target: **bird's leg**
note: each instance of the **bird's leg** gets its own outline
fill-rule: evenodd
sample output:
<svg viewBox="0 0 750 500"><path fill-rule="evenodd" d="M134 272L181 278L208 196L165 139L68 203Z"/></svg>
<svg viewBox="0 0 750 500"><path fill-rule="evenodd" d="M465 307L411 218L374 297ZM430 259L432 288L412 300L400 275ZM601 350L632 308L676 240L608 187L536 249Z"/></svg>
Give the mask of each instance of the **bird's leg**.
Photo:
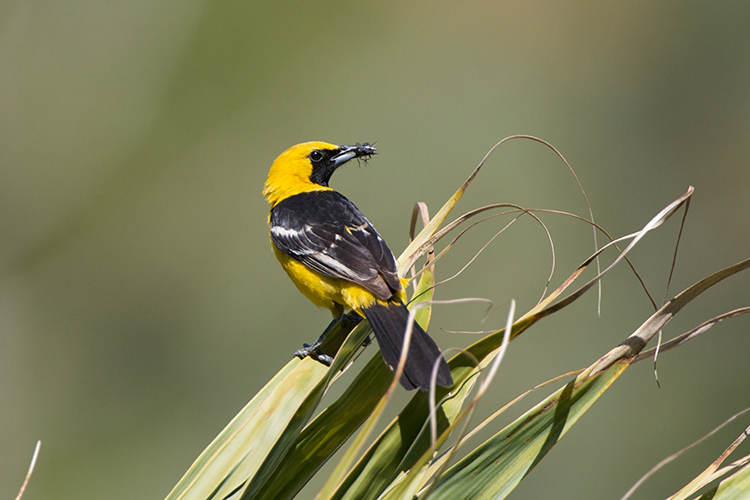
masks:
<svg viewBox="0 0 750 500"><path fill-rule="evenodd" d="M343 323L345 314L342 311L341 315L333 319L312 345L308 344L302 344L304 347L293 354L302 360L308 356L330 367L333 362L333 358L327 354L320 353L320 347L323 343L328 335L330 333L337 327L339 323Z"/></svg>
<svg viewBox="0 0 750 500"><path fill-rule="evenodd" d="M296 351L294 355L300 358L310 356L314 359L330 367L333 357L320 351L321 346L329 334L339 326L344 329L351 330L364 318L353 312L347 313L343 312L340 316L334 318L312 345L307 344L303 344L304 347ZM369 339L363 345L369 344Z"/></svg>
<svg viewBox="0 0 750 500"><path fill-rule="evenodd" d="M342 328L352 329L355 327L363 320L362 316L352 311L342 314L341 319L340 317ZM365 339L362 344L363 347L366 347L372 343L370 336L368 335Z"/></svg>
<svg viewBox="0 0 750 500"><path fill-rule="evenodd" d="M341 316L333 319L331 322L311 346L307 343L303 344L304 347L296 351L294 355L302 359L308 356L310 356L329 367L334 359L330 356L322 353L318 350L329 333L343 320Z"/></svg>

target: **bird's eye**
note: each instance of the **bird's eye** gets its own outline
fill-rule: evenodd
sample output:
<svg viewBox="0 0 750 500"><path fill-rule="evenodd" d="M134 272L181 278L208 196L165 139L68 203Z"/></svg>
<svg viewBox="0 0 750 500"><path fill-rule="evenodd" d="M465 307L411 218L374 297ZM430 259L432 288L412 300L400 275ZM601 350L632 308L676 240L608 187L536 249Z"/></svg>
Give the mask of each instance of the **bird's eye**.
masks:
<svg viewBox="0 0 750 500"><path fill-rule="evenodd" d="M314 162L318 162L322 160L323 159L323 155L320 151L316 150L310 153L309 158Z"/></svg>

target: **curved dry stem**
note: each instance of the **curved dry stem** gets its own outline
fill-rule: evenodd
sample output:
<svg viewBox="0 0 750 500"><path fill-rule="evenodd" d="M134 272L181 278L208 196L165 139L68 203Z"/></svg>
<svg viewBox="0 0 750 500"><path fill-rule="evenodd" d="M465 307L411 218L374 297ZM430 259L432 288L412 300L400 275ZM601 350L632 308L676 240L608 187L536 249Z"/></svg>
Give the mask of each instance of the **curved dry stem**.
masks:
<svg viewBox="0 0 750 500"><path fill-rule="evenodd" d="M409 242L413 241L415 236L416 226L417 221L420 214L422 219L423 227L428 225L430 219L429 214L429 210L425 202L416 202L414 205L410 222L409 229Z"/></svg>
<svg viewBox="0 0 750 500"><path fill-rule="evenodd" d="M534 136L521 134L521 135L510 136L513 138L526 139L538 142L549 148L564 162L577 184L586 204L592 225L595 225L593 212L591 205L583 187L577 175L572 167L563 155L550 143L540 138ZM601 303L601 286L599 284L597 313L600 315ZM593 236L595 251L596 253L598 250L598 246L596 230L594 228L593 232ZM597 257L596 263L597 267L597 275L601 272L600 264Z"/></svg>
<svg viewBox="0 0 750 500"><path fill-rule="evenodd" d="M433 244L464 222L468 220L472 217L490 209L505 207L511 207L515 209L491 215L473 223L469 227L465 228L431 260L428 260L428 264L413 275L417 276L429 265L434 267L434 263L442 257L456 244L459 239L471 229L480 224L496 217L509 214L522 212L502 228L491 238L480 249L458 272L451 276L434 284L431 288L428 288L425 292L445 283L457 277L476 260L481 253L503 232L523 214L527 214L536 220L543 228L550 244L552 262L550 272L544 289L540 301L543 300L554 273L556 260L554 245L551 234L545 224L532 212L514 204L503 203L490 205L476 209L465 214L432 237L427 241Z"/></svg>
<svg viewBox="0 0 750 500"><path fill-rule="evenodd" d="M437 367L440 361L439 359L436 359L433 369L431 380L431 383L429 399L429 418L431 438L431 447L434 448L437 441L437 421L435 417L437 406L435 402L436 397L434 387L436 387ZM470 352L465 349L457 348L453 348L442 351L444 356L447 352L454 351L459 352L468 357L475 367L479 365L480 363L479 359ZM449 394L441 400L441 404L446 401L448 397L453 397Z"/></svg>
<svg viewBox="0 0 750 500"><path fill-rule="evenodd" d="M405 337L410 337L413 331L416 316L416 312L419 308L434 305L438 305L459 304L473 302L481 302L488 303L491 309L492 303L489 299L479 298L460 298L462 299L424 301L414 305L410 310L407 325ZM429 411L432 442L434 448L437 437L437 433L436 392L436 387L437 369L440 359L436 360L431 373L431 380L429 392L429 403L430 413ZM405 340L399 365L403 370L402 361L405 364L408 345Z"/></svg>
<svg viewBox="0 0 750 500"><path fill-rule="evenodd" d="M499 203L484 206L467 212L450 223L430 237L420 248L430 248L454 229L473 217L489 210L501 208L514 208L488 217L476 223L482 222L497 216L507 215L520 212L526 213L533 216L534 213L547 213L569 217L585 222L602 232L605 237L610 240L610 244L598 249L586 262L586 266L595 259L598 264L598 257L604 248L608 247L614 242L615 248L621 256L624 252L616 243L628 238L624 237L616 240L601 226L579 215L559 210L549 209L526 208L510 203ZM655 310L659 308L640 275L629 258L623 257L635 276ZM447 252L465 232L476 224L465 229L435 257L433 263L443 257ZM547 227L543 224L545 231L549 234ZM421 269L415 273L419 276ZM598 275L604 274L599 270ZM541 219L534 218L541 223ZM631 237L638 233L632 233ZM554 273L554 262L552 271Z"/></svg>
<svg viewBox="0 0 750 500"><path fill-rule="evenodd" d="M615 242L614 238L601 226L592 221L573 213L549 209L528 209L529 211L547 213L562 215L578 219L589 224L600 231L609 239L610 243ZM641 287L651 303L655 311L658 307L650 292L649 292L645 283L630 260L626 255L624 259L637 279ZM623 250L617 244L613 244L619 254L623 254ZM597 257L597 270L600 274L599 262ZM601 249L600 249L593 255L599 255Z"/></svg>
<svg viewBox="0 0 750 500"><path fill-rule="evenodd" d="M29 482L30 478L33 473L35 466L39 453L41 444L41 440L38 440L35 447L30 464L28 469L24 480L20 488L15 500L21 500L22 497Z"/></svg>
<svg viewBox="0 0 750 500"><path fill-rule="evenodd" d="M473 255L459 270L449 277L439 281L434 284L433 289L454 279L464 272L496 238L512 225L521 216L519 215L509 222L498 231ZM474 224L463 231L441 251L440 256L444 255L444 252L452 248L459 238L467 231L473 227L489 219L489 217L480 221L478 221Z"/></svg>
<svg viewBox="0 0 750 500"><path fill-rule="evenodd" d="M500 145L515 139L522 139L531 140L542 144L552 150L564 163L573 177L583 197L589 213L590 218L589 221L592 225L596 226L593 213L590 202L580 181L573 168L561 152L550 143L542 139L535 136L524 134L516 134L504 138L496 143L485 155L468 179L460 189L465 190L489 157ZM595 251L598 251L598 246L596 230L594 228L593 236ZM597 258L597 273L601 272L599 262ZM599 309L601 301L601 288L599 291Z"/></svg>
<svg viewBox="0 0 750 500"><path fill-rule="evenodd" d="M498 331L497 329L486 330L478 331L454 330L449 330L441 327L440 329L445 333L454 334L478 335L484 335L494 333Z"/></svg>
<svg viewBox="0 0 750 500"><path fill-rule="evenodd" d="M662 303L662 307L666 303L673 274L676 263L679 245L690 204L690 198L688 198L686 202L678 233L672 260L670 270L665 288L665 292ZM658 333L656 346L654 350L653 361L653 370L656 383L659 388L661 387L658 376L657 363L658 355L660 351L660 347L662 342L662 333L661 329Z"/></svg>
<svg viewBox="0 0 750 500"><path fill-rule="evenodd" d="M538 319L553 313L565 307L585 293L595 284L611 269L627 256L626 255L646 234L660 226L674 214L684 202L692 196L694 190L691 185L686 193L671 203L650 220L641 230L614 240L603 247L585 261L578 269L583 269L599 255L603 251L610 246L627 239L633 239L620 254L607 268L600 272L592 279L566 298L535 313ZM735 267L731 265L729 269Z"/></svg>
<svg viewBox="0 0 750 500"><path fill-rule="evenodd" d="M472 400L467 406L465 410L457 417L456 422L457 423L463 420L463 424L457 440L460 442L467 431L469 423L479 401L483 397L492 381L504 357L508 345L510 341L510 333L512 329L516 305L515 300L511 300L507 317L505 331L498 353L489 368L488 372L481 381L477 392ZM456 452L458 448L456 445L447 451L448 457L433 475L432 479L425 487L420 494L420 498L428 498L437 480L448 465L452 457Z"/></svg>
<svg viewBox="0 0 750 500"><path fill-rule="evenodd" d="M461 231L440 253L438 257L443 255L467 232L471 229L480 224L500 216L518 212L521 212L491 237L460 270L450 277L435 283L434 287L441 285L457 277L473 263L479 256L496 238L513 224L523 215L528 215L541 225L545 232L550 246L551 256L551 268L543 291L538 303L543 300L553 277L556 265L556 256L553 239L549 230L542 220L531 211L519 206L511 204L502 204L511 207L515 207L517 210L501 212L497 214L493 214L473 223Z"/></svg>

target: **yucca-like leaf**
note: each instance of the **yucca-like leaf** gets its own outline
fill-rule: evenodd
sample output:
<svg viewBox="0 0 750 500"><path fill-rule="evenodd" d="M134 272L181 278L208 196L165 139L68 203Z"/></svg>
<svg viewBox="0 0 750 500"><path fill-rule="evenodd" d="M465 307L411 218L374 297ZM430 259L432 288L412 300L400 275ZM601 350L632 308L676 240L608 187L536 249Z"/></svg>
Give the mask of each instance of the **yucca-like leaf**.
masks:
<svg viewBox="0 0 750 500"><path fill-rule="evenodd" d="M232 498L249 487L254 488L271 473L312 415L325 389L333 376L346 365L369 332L369 326L362 322L348 337L331 367L327 367L309 358L291 360L240 412L202 453L167 497L167 500L197 499L202 500Z"/></svg>
<svg viewBox="0 0 750 500"><path fill-rule="evenodd" d="M341 396L311 420L326 389L340 371L348 365L370 331L365 321L351 332L340 349L330 369L310 359L291 361L230 423L194 463L166 500L189 499L288 499L294 497L304 485L358 428L362 427L319 495L320 499L358 499L409 500L417 495L433 498L504 498L579 418L631 363L636 355L681 307L718 281L750 265L747 260L697 283L658 310L636 333L566 385L444 472L460 441L451 446L448 453L435 456L452 431L469 420L473 403L467 407L468 397L482 370L492 362L504 340L505 328L485 337L448 361L455 387L437 389L436 441L431 443L428 423L430 414L429 395L420 391L352 466L395 388L395 378L376 353ZM659 226L691 198L692 189L661 211L640 231L610 243L586 260L564 283L514 323L509 338L514 338L539 320L577 300L615 266L644 235ZM440 230L442 224L486 159L413 240L399 259L399 270L403 275L440 237L483 209L473 211ZM563 300L559 297L604 250L627 238L632 240L609 267ZM431 300L434 280L431 267L422 270L415 296L417 301ZM425 327L431 312L428 306L416 313L416 320Z"/></svg>
<svg viewBox="0 0 750 500"><path fill-rule="evenodd" d="M292 498L370 415L393 379L393 373L386 367L379 352L376 352L344 393L334 402L321 411L304 429L287 454L255 498L259 499L278 500ZM431 272L426 272L420 278L415 294L416 302L429 301L432 297L434 279ZM426 330L429 320L429 307L422 307L417 315L417 322Z"/></svg>
<svg viewBox="0 0 750 500"><path fill-rule="evenodd" d="M590 377L590 372L584 372L560 390L537 405L498 434L481 445L441 477L429 498L440 499L470 498L479 500L504 498L546 454L567 431L627 367L627 362L620 361L603 373Z"/></svg>
<svg viewBox="0 0 750 500"><path fill-rule="evenodd" d="M168 496L167 500L187 499L250 498L260 493L288 451L299 444L300 432L316 409L321 397L331 380L351 359L354 353L369 332L369 328L364 322L352 332L329 370L309 359L290 361L227 426L198 458ZM458 201L498 143L484 158L465 182L417 236L398 260L402 276L431 245L430 240ZM373 402L386 390L377 382L387 380L382 362L373 360L367 365L369 390ZM331 454L327 453L319 460L311 460L307 472L316 470ZM314 426L303 438L314 440L319 437ZM327 443L334 452L341 443L334 439ZM332 407L339 410L349 403L342 399L340 405ZM349 426L355 428L359 425L356 416ZM429 311L421 313L429 321ZM309 476L303 473L303 485ZM361 398L357 398L357 403L363 403ZM357 393L348 390L350 396ZM351 434L343 433L344 439Z"/></svg>
<svg viewBox="0 0 750 500"><path fill-rule="evenodd" d="M372 445L348 475L332 498L338 500L365 500L378 498L399 475L411 469L430 446L425 424L429 415L427 396L423 393L415 395L407 406ZM692 187L684 195L668 205L638 232L628 236L632 241L610 266L570 296L557 303L552 304L581 274L586 267L604 250L606 246L588 259L559 287L537 306L527 313L514 324L510 338L515 338L537 321L571 303L592 287L607 272L623 259L629 250L650 231L660 226L692 196ZM500 347L504 333L503 329L485 337L466 349L466 354L458 354L448 362L456 385L448 404L462 404L467 393L471 389L479 371L489 362L488 358ZM447 412L443 411L437 416L441 432L448 428L458 414L454 407L450 413L454 417L450 420L443 418ZM438 401L450 392L445 388L438 388ZM476 359L481 364L476 366Z"/></svg>
<svg viewBox="0 0 750 500"><path fill-rule="evenodd" d="M271 419L265 418L269 410L279 399L287 400L288 389L301 393L310 391L323 376L324 369L311 363L302 364L305 360L292 360L257 394L225 428L197 459L168 496L166 500L220 498L225 489L234 490L244 485L248 477L256 472L266 454L275 444L286 423L279 419ZM291 416L296 411L296 407L287 412ZM308 377L304 377L306 369Z"/></svg>
<svg viewBox="0 0 750 500"><path fill-rule="evenodd" d="M729 277L750 267L750 258L713 274L680 293L656 312L627 339L593 364L573 381L519 418L499 433L481 445L441 476L430 498L437 499L453 499L462 492L463 498L498 499L504 498L544 456L549 450L630 364L645 346L682 308L712 286ZM696 491L692 487L704 478L700 477L684 491ZM719 465L703 474L707 477ZM674 500L687 496L675 496Z"/></svg>
<svg viewBox="0 0 750 500"><path fill-rule="evenodd" d="M238 499L271 494L268 498L284 498L276 495L294 494L364 420L387 388L392 376L377 355L369 362L352 387L329 409L328 414L344 408L354 409L353 414L338 412L339 417L353 417L346 420L350 432L329 434L330 421L320 418L304 435L300 436L302 428L317 407L320 397L335 374L345 366L371 330L364 321L350 335L344 345L349 347L346 353L339 351L332 367L328 369L309 359L290 361L227 426L197 459L165 500L200 499ZM419 234L399 260L399 268L403 273L405 259L413 259L409 267L430 247L425 244L448 215L480 168L481 163L463 185ZM298 457L304 462L297 476L286 475L266 484L281 461L292 447L299 450ZM424 287L417 300L429 300L432 296L432 274L419 280ZM304 387L284 391L283 381L305 379ZM422 312L418 321L429 320L429 312ZM253 439L262 435L262 445L257 447ZM273 399L268 399L269 395L276 395L283 400L283 404ZM326 447L328 451L314 458L316 453ZM319 443L320 435L327 435L329 439ZM303 447L304 441L315 450ZM241 452L252 448L254 453ZM369 398L362 398L361 394L368 394ZM294 408L302 410L298 415Z"/></svg>

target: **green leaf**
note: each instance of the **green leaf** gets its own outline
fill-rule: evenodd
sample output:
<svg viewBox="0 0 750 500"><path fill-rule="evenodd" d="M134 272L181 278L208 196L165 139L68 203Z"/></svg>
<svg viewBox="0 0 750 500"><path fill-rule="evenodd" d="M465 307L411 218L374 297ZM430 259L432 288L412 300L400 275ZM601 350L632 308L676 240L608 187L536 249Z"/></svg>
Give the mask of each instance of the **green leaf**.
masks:
<svg viewBox="0 0 750 500"><path fill-rule="evenodd" d="M750 268L750 258L712 274L684 290L668 302L643 323L630 337L603 356L565 387L535 407L498 434L480 446L441 476L430 498L454 498L461 493L460 498L495 499L504 498L544 456L549 450L627 367L636 356L661 329L687 304L714 285L735 274ZM702 476L698 477L684 491L690 489Z"/></svg>
<svg viewBox="0 0 750 500"><path fill-rule="evenodd" d="M199 500L222 499L242 491L254 491L270 474L296 438L315 410L325 389L333 378L349 361L370 330L366 323L362 323L351 332L330 368L310 358L291 360L233 419L197 459L167 497L167 500L195 499Z"/></svg>
<svg viewBox="0 0 750 500"><path fill-rule="evenodd" d="M469 498L480 500L504 498L536 465L567 431L628 366L628 361L619 361L607 370L592 377L586 371L548 398L537 405L498 434L481 445L441 476L430 497L437 500L442 499Z"/></svg>
<svg viewBox="0 0 750 500"><path fill-rule="evenodd" d="M421 431L428 414L426 397L418 393L407 407L381 435L350 473L334 497L338 499L375 499L402 473L410 469L416 462L416 458L429 448L429 442ZM591 369L593 374L608 371L612 366L635 356L675 314L696 297L715 284L732 275L750 267L750 258L715 273L683 291L653 315L631 336L600 359ZM469 356L459 354L448 362L457 385L471 379L476 373L476 369ZM502 330L485 338L466 349L478 359L482 360L500 345ZM636 241L649 231L660 225L691 194L690 190L686 195L671 204L634 235ZM549 309L558 310L558 303L533 314L522 317L513 328L513 338L540 318L546 316ZM594 279L584 286L584 290L590 289ZM438 398L444 396L447 390L438 391ZM448 423L440 419L443 415L438 415L438 421L442 424ZM568 305L571 301L566 298L563 302ZM407 449L411 458L407 459ZM580 268L574 275L580 274ZM575 297L581 296L576 292Z"/></svg>
<svg viewBox="0 0 750 500"><path fill-rule="evenodd" d="M244 499L254 498L255 494L259 491L299 436L303 428L310 420L328 386L336 375L350 362L354 355L360 348L364 340L371 331L369 325L363 320L349 335L337 354L324 379L320 380L314 388L303 398L304 393L297 394L293 392L285 403L290 406L299 403L298 408L288 425L284 433L280 434L276 443L256 473L252 475L239 498Z"/></svg>
<svg viewBox="0 0 750 500"><path fill-rule="evenodd" d="M394 375L383 362L380 353L376 352L345 392L333 403L321 411L304 429L276 469L256 495L256 499L280 500L293 498L318 470L362 424L371 414L392 381ZM421 276L415 295L415 303L431 300L433 293L432 285L434 281L432 273L426 272ZM424 328L428 328L431 306L424 306L416 314L417 322Z"/></svg>
<svg viewBox="0 0 750 500"><path fill-rule="evenodd" d="M330 499L340 488L341 482L352 463L372 431L397 386L398 372L401 366L400 363L395 375L392 376L392 380L385 392L372 410L372 412L364 423L362 429L355 438L324 485L317 498ZM431 287L424 290L425 293L418 289L415 297L415 301L428 300L431 296L433 290ZM431 279L427 280L421 280L421 284L426 287Z"/></svg>
<svg viewBox="0 0 750 500"><path fill-rule="evenodd" d="M369 415L392 380L393 374L385 365L379 352L376 352L355 380L335 402L327 407L306 426L287 454L265 484L256 495L257 499L279 500L292 498L360 425Z"/></svg>
<svg viewBox="0 0 750 500"><path fill-rule="evenodd" d="M326 371L324 366L310 359L293 359L243 408L197 459L168 496L166 500L216 498L216 492L241 487L248 477L256 472L267 453L274 445L299 405L295 397L290 402L289 391L299 394L308 394L323 377Z"/></svg>

